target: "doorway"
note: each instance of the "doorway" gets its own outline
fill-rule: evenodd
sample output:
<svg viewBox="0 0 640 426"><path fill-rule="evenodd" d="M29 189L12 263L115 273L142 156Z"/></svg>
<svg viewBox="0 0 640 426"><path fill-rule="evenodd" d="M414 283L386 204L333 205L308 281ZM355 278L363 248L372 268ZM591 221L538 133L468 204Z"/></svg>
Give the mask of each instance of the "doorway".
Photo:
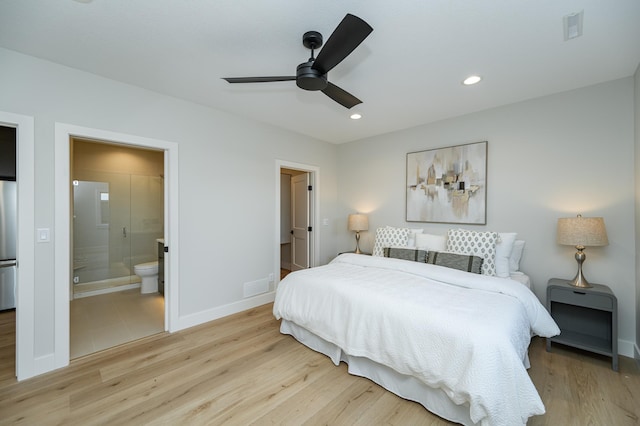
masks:
<svg viewBox="0 0 640 426"><path fill-rule="evenodd" d="M72 271L70 314L70 358L75 358L165 331L163 288L158 272L164 245L164 177L164 151L139 148L75 138L71 138L72 165ZM155 274L142 285L140 265L155 269Z"/></svg>
<svg viewBox="0 0 640 426"><path fill-rule="evenodd" d="M280 271L280 279L284 278L289 272L312 267L318 264L319 240L317 233L319 169L315 167L296 163L277 161L277 200L276 207L277 229L277 238L276 263Z"/></svg>
<svg viewBox="0 0 640 426"><path fill-rule="evenodd" d="M165 288L164 331L174 331L181 328L178 305L179 289L178 277L179 253L179 206L177 201L179 184L178 145L173 142L60 123L55 123L55 162L56 166L55 185L56 194L55 215L55 246L57 266L55 270L54 354L47 358L48 363L42 372L68 366L70 357L70 285L73 279L71 216L72 201L71 156L71 139L76 138L89 140L100 143L154 150L164 151L164 266Z"/></svg>
<svg viewBox="0 0 640 426"><path fill-rule="evenodd" d="M34 353L35 331L33 319L35 312L34 288L35 278L35 231L33 226L34 222L35 165L34 144L34 117L0 111L0 125L16 128L16 153L17 157L16 172L16 179L19 183L17 203L18 217L17 237L19 242L17 256L20 261L16 273L15 345L15 374L19 381L36 375L38 367Z"/></svg>

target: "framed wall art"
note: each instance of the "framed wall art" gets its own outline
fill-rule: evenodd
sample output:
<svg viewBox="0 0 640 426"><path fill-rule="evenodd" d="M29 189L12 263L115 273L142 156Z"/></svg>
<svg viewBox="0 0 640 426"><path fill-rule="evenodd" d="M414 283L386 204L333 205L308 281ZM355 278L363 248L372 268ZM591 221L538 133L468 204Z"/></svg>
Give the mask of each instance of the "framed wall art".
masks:
<svg viewBox="0 0 640 426"><path fill-rule="evenodd" d="M411 222L426 222L486 225L487 163L487 141L480 142L409 153L407 154L406 183L406 221Z"/></svg>

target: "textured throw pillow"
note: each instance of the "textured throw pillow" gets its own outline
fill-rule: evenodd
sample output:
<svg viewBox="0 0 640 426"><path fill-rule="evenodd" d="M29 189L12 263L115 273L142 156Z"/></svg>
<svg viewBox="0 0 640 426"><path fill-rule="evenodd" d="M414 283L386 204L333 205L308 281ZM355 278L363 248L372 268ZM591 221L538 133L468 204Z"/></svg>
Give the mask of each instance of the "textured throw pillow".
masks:
<svg viewBox="0 0 640 426"><path fill-rule="evenodd" d="M433 250L438 251L446 251L446 236L442 235L426 234L419 234L415 236L416 244L416 248L425 250L429 251Z"/></svg>
<svg viewBox="0 0 640 426"><path fill-rule="evenodd" d="M383 249L386 247L406 247L409 234L409 228L402 228L386 227L384 228L377 228L374 245L372 256L384 257Z"/></svg>
<svg viewBox="0 0 640 426"><path fill-rule="evenodd" d="M428 254L427 263L465 271L473 273L480 274L484 258L472 255L466 255L443 252L429 251Z"/></svg>
<svg viewBox="0 0 640 426"><path fill-rule="evenodd" d="M510 274L510 258L517 235L516 233L498 233L498 240L496 244L495 262L496 276L504 278L509 278Z"/></svg>
<svg viewBox="0 0 640 426"><path fill-rule="evenodd" d="M515 240L513 248L509 260L509 269L510 273L516 272L520 270L520 263L524 248L525 244L525 240Z"/></svg>
<svg viewBox="0 0 640 426"><path fill-rule="evenodd" d="M495 276L495 249L498 237L497 232L479 232L460 229L449 229L447 239L447 251L459 254L469 254L481 257L483 258L482 270L482 274L486 275Z"/></svg>
<svg viewBox="0 0 640 426"><path fill-rule="evenodd" d="M410 248L385 247L383 250L384 256L385 257L400 259L425 263L427 258L427 251Z"/></svg>

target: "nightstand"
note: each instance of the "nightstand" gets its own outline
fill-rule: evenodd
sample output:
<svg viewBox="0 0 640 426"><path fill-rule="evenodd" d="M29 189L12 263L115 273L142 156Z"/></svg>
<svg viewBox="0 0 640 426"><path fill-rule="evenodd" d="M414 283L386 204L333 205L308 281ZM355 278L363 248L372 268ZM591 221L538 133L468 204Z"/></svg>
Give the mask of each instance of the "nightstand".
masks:
<svg viewBox="0 0 640 426"><path fill-rule="evenodd" d="M612 370L618 371L617 299L609 287L599 284L591 284L593 288L581 288L568 285L569 280L553 278L548 281L547 294L547 308L561 330L561 335L546 339L547 352L551 350L551 343L558 343L607 356L612 357Z"/></svg>

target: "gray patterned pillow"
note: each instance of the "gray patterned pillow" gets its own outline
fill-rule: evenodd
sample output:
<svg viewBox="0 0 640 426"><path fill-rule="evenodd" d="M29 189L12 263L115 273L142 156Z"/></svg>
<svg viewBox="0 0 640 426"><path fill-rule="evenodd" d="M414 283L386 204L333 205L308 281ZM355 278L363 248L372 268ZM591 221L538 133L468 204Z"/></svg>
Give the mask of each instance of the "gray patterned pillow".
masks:
<svg viewBox="0 0 640 426"><path fill-rule="evenodd" d="M385 247L383 249L384 257L394 258L425 263L427 258L427 251L423 250L409 248L405 248Z"/></svg>
<svg viewBox="0 0 640 426"><path fill-rule="evenodd" d="M376 229L376 234L372 256L376 256L383 257L384 255L383 249L386 247L406 247L410 232L408 228L400 228L386 227Z"/></svg>
<svg viewBox="0 0 640 426"><path fill-rule="evenodd" d="M480 232L461 229L451 229L448 231L447 246L447 251L458 254L476 255L483 258L482 270L482 274L492 276L496 276L495 263L495 249L498 238L498 233L494 232Z"/></svg>
<svg viewBox="0 0 640 426"><path fill-rule="evenodd" d="M429 251L426 263L447 267L464 271L480 274L484 258L472 255L465 255L445 252Z"/></svg>

